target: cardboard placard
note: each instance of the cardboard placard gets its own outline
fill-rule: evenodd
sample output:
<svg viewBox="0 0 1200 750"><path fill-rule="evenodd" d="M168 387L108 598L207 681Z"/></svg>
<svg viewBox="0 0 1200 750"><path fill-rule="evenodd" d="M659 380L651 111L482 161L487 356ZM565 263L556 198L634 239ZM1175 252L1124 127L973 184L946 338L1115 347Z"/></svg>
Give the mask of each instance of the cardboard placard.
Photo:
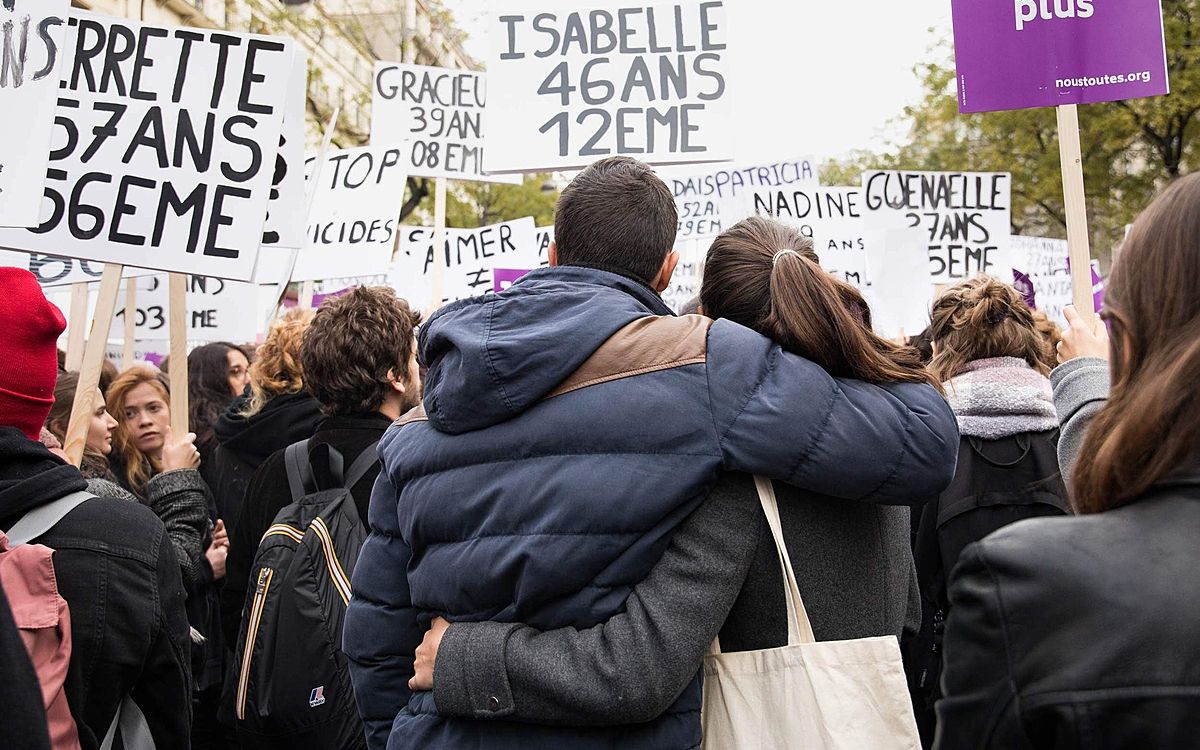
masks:
<svg viewBox="0 0 1200 750"><path fill-rule="evenodd" d="M1065 240L1037 237L1013 236L1011 240L1014 251L1020 260L1014 270L1024 273L1032 284L1032 292L1037 308L1046 312L1048 317L1061 326L1067 326L1062 310L1066 306L1072 304L1072 283L1068 258L1068 244Z"/></svg>
<svg viewBox="0 0 1200 750"><path fill-rule="evenodd" d="M765 164L741 165L716 168L673 168L656 170L659 175L673 191L679 216L677 241L715 237L741 220L755 214L752 197L755 189L782 188L800 185L814 186L818 184L817 164L809 156Z"/></svg>
<svg viewBox="0 0 1200 750"><path fill-rule="evenodd" d="M308 53L297 46L294 52L278 152L276 157L262 243L263 248L299 249L305 245L305 222L307 215L305 176L305 130L308 88Z"/></svg>
<svg viewBox="0 0 1200 750"><path fill-rule="evenodd" d="M727 10L723 0L681 0L671 3L626 5L598 4L565 10L551 4L507 6L490 18L491 53L487 65L491 97L484 166L489 173L546 171L582 167L608 156L626 155L654 165L720 161L734 157L733 105Z"/></svg>
<svg viewBox="0 0 1200 750"><path fill-rule="evenodd" d="M755 215L770 217L797 229L803 235L812 239L822 267L837 277L864 291L870 288L871 284L866 248L866 230L862 213L862 189L857 187L795 187L784 189L756 190L752 196Z"/></svg>
<svg viewBox="0 0 1200 750"><path fill-rule="evenodd" d="M291 277L295 281L352 276L384 275L388 272L408 175L404 144L387 147L375 146L344 150L330 150L320 174L308 228L307 246L301 250ZM317 158L313 155L308 161L310 172Z"/></svg>
<svg viewBox="0 0 1200 750"><path fill-rule="evenodd" d="M484 171L484 136L486 124L486 74L479 72L401 63L376 61L374 77L371 132L373 141L385 145L406 141L411 176L521 184L520 176L487 175Z"/></svg>
<svg viewBox="0 0 1200 750"><path fill-rule="evenodd" d="M446 229L446 241L436 260L433 243L434 229L422 227L401 227L400 250L389 274L389 284L416 309L425 309L432 302L444 303L475 296L492 291L494 283L493 272L495 268L534 268L538 266L536 227L532 217L474 229ZM433 300L433 268L436 262L441 262L443 274L442 300Z"/></svg>
<svg viewBox="0 0 1200 750"><path fill-rule="evenodd" d="M965 113L1115 101L1169 93L1163 18L1161 0L1000 0L953 0L953 21L960 111Z"/></svg>
<svg viewBox="0 0 1200 750"><path fill-rule="evenodd" d="M57 254L98 261L244 280L251 278L262 236L293 58L291 40L216 30L156 26L79 11L69 16L66 40L69 64L64 64L39 228L0 230L0 247Z"/></svg>
<svg viewBox="0 0 1200 750"><path fill-rule="evenodd" d="M58 92L59 70L64 51L63 45L70 2L66 0L5 0L0 5L0 111L4 113L0 118L0 227L29 227L38 225L49 156L51 132Z"/></svg>
<svg viewBox="0 0 1200 750"><path fill-rule="evenodd" d="M83 283L99 282L103 272L103 263L46 254L0 250L0 266L22 268L33 273L42 287L47 288ZM148 269L125 267L123 278L153 275L155 271Z"/></svg>

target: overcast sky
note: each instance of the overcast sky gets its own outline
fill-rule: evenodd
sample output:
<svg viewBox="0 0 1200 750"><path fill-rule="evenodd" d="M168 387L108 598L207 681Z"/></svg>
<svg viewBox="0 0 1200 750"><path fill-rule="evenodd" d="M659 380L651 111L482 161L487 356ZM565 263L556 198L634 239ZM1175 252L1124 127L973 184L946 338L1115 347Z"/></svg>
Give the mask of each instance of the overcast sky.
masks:
<svg viewBox="0 0 1200 750"><path fill-rule="evenodd" d="M903 133L888 128L888 121L900 115L904 106L917 101L920 91L911 68L928 57L929 47L950 36L950 0L729 0L737 86L738 132L749 133L737 160L762 160L812 155L822 160L858 148L882 149L889 137L902 137ZM505 0L445 0L463 29L471 34L467 51L481 61L487 58L486 20L489 9L505 8ZM545 0L545 4L579 8L579 0Z"/></svg>

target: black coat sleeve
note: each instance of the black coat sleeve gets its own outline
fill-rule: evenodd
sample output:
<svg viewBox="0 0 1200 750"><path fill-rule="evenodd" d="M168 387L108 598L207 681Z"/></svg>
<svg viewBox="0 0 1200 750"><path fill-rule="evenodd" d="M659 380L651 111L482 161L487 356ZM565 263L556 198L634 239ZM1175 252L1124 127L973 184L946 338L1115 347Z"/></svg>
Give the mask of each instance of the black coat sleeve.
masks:
<svg viewBox="0 0 1200 750"><path fill-rule="evenodd" d="M993 748L1009 750L1031 747L1022 725L1014 677L1010 668L1011 651L1006 634L1006 621L998 582L986 558L986 543L976 543L966 548L954 572L949 590L950 610L945 627L942 690L945 698L937 703L938 726L935 747L940 750Z"/></svg>
<svg viewBox="0 0 1200 750"><path fill-rule="evenodd" d="M231 528L230 544L226 565L226 575L221 593L220 605L223 634L231 648L236 647L242 612L254 558L260 541L278 512L291 501L281 451L268 458L257 470L248 484L236 521Z"/></svg>

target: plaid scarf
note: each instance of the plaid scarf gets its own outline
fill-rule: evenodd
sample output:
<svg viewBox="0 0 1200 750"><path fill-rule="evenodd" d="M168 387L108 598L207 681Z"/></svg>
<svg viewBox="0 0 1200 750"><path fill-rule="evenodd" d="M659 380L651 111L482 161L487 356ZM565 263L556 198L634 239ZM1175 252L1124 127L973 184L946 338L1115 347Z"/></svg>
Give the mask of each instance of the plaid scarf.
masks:
<svg viewBox="0 0 1200 750"><path fill-rule="evenodd" d="M1023 433L1048 431L1059 426L1049 379L1040 374L1021 358L1001 357L973 361L958 375L945 384L948 401L957 418L961 435L989 439L998 439Z"/></svg>

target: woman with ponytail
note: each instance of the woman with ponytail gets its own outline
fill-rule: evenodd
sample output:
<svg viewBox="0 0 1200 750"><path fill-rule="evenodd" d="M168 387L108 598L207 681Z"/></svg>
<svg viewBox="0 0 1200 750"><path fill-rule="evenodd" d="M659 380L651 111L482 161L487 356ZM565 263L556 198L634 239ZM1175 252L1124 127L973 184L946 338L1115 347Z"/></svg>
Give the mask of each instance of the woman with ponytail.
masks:
<svg viewBox="0 0 1200 750"><path fill-rule="evenodd" d="M932 740L935 723L934 705L941 696L940 685L943 645L942 626L950 609L946 583L964 548L1007 525L1028 518L1068 514L1069 505L1056 454L1059 430L1048 377L1050 349L1035 317L1013 286L984 275L948 288L933 304L929 331L935 352L930 369L942 383L962 434L954 482L938 499L921 509L914 548L922 600L922 628L919 636L903 645L920 727L927 744Z"/></svg>
<svg viewBox="0 0 1200 750"><path fill-rule="evenodd" d="M626 611L588 630L564 629L541 633L527 626L496 623L449 623L437 618L417 653L412 689L434 689L439 713L479 717L488 715L472 696L505 696L499 705L510 719L542 723L599 724L649 720L663 713L693 677L716 634L723 652L769 649L788 644L788 623L778 554L751 477L729 473L715 486L704 505L676 533L660 562L625 602ZM714 241L707 258L701 294L701 313L749 327L838 377L843 388L862 387L860 380L880 385L893 392L938 385L911 348L898 346L872 333L870 311L860 292L821 269L811 240L777 222L754 217L731 228ZM784 539L815 636L822 641L900 635L918 625L919 601L910 540L910 508L881 505L871 494L849 502L775 483ZM827 435L846 429L835 414L830 416ZM882 460L865 449L860 460L865 465Z"/></svg>
<svg viewBox="0 0 1200 750"><path fill-rule="evenodd" d="M1111 331L1111 392L1086 429L1070 487L1076 517L1026 521L1000 531L965 551L950 583L951 612L945 629L945 699L938 705L940 748L1193 748L1200 733L1200 543L1200 392L1195 381L1200 370L1200 174L1174 182L1137 220L1110 277L1102 315Z"/></svg>

